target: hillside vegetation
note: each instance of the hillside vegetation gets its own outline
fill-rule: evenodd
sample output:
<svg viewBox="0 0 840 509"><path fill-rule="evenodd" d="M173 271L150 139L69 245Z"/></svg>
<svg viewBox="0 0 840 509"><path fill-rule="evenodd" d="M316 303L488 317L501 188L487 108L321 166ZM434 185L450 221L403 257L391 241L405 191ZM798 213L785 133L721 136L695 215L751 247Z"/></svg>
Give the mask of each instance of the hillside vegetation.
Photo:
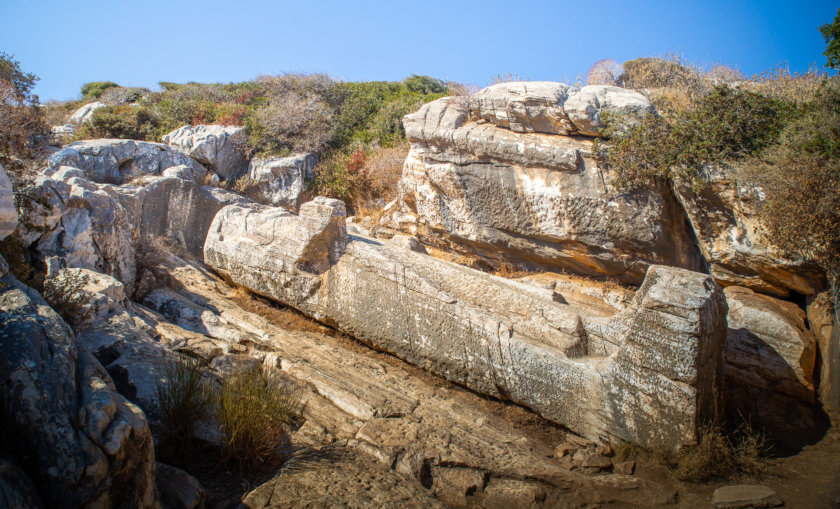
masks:
<svg viewBox="0 0 840 509"><path fill-rule="evenodd" d="M814 70L804 73L791 73L783 68L747 79L735 71L725 72L715 67L709 73L676 60L644 58L625 63L619 82L650 96L661 116L650 117L630 130L606 129L602 134L609 140L602 145L601 155L606 166L615 170L618 187L630 188L644 186L657 179L682 179L701 189L712 179L714 173L723 171L745 191L764 199L760 214L765 233L778 245L791 254L811 259L836 273L840 256L840 87L840 79Z"/></svg>
<svg viewBox="0 0 840 509"><path fill-rule="evenodd" d="M251 156L283 156L298 152L318 153L320 161L316 184L319 193L359 204L377 197L393 195L402 162L382 168L383 159L393 164L407 153L401 119L424 103L450 94L454 85L431 77L414 75L400 82L342 82L325 75L284 74L275 76L262 76L253 81L224 84L179 83L161 82L159 92L123 87L111 82L91 82L82 87L83 100L71 105L78 106L96 99L109 105L98 109L76 134L75 139L114 138L159 141L163 135L186 124L216 124L246 127L248 134L248 150ZM57 117L68 110L66 104L51 105Z"/></svg>

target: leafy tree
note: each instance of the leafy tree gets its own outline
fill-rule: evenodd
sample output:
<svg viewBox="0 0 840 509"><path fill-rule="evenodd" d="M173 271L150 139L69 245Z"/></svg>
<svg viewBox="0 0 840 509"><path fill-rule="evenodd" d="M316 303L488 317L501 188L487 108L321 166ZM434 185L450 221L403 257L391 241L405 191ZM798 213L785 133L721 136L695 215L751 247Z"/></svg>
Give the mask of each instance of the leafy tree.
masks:
<svg viewBox="0 0 840 509"><path fill-rule="evenodd" d="M32 93L32 89L39 78L31 73L27 73L22 70L18 61L14 60L12 56L0 51L0 155L8 157L12 155L25 156L39 141L43 140L48 131L39 104L38 96Z"/></svg>
<svg viewBox="0 0 840 509"><path fill-rule="evenodd" d="M838 12L831 24L824 24L819 29L824 37L827 44L827 48L824 54L828 58L827 66L836 69L840 69L840 8Z"/></svg>

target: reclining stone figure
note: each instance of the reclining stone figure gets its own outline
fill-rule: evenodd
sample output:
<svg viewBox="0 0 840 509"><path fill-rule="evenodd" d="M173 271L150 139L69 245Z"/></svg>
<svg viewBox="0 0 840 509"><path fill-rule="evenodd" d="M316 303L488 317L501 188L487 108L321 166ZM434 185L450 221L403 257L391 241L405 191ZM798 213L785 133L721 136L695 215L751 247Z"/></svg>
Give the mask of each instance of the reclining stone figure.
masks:
<svg viewBox="0 0 840 509"><path fill-rule="evenodd" d="M726 303L722 289L708 275L671 267L652 265L629 307L611 316L598 316L548 298L529 285L491 275L373 239L347 234L345 206L341 201L320 197L301 206L299 214L254 204L232 204L221 209L212 222L204 248L205 262L240 286L293 307L368 344L481 393L522 404L592 440L626 440L648 447L675 449L695 441L700 424L718 418L723 370L722 349L726 334Z"/></svg>

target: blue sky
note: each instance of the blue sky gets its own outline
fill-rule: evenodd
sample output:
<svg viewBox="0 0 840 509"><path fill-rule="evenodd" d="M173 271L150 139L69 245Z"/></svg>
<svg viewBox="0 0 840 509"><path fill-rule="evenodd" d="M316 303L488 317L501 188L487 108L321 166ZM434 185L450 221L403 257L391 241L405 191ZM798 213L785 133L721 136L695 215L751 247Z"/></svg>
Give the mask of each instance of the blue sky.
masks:
<svg viewBox="0 0 840 509"><path fill-rule="evenodd" d="M156 89L158 81L230 82L251 79L258 75L286 72L322 72L343 80L398 80L416 73L485 87L497 75L510 73L536 80L573 81L599 59L612 58L620 62L637 57L677 53L690 61L706 66L722 62L750 75L787 62L793 70L806 70L810 63L825 64L825 42L816 27L833 19L840 4L826 1L634 1L470 1L376 2L367 0L290 2L261 0L147 1L74 1L0 0L0 50L14 55L26 70L42 77L36 89L42 100L74 98L83 82L104 80Z"/></svg>

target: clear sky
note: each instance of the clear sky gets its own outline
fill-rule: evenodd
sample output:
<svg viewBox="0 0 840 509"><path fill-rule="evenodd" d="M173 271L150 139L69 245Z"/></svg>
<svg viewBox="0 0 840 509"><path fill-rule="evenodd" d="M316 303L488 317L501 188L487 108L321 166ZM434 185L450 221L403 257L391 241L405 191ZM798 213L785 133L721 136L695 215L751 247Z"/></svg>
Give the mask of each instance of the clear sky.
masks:
<svg viewBox="0 0 840 509"><path fill-rule="evenodd" d="M834 19L840 2L822 1L579 1L435 1L324 1L217 0L76 1L0 0L0 51L15 55L25 70L41 77L36 90L42 100L74 98L84 82L104 80L156 89L159 81L225 82L252 79L258 75L286 72L322 72L343 80L399 80L414 73L485 87L497 75L510 73L534 80L573 81L599 59L612 58L620 62L637 57L677 53L690 61L706 66L721 62L750 75L787 62L792 70L806 70L811 62L823 66L825 43L817 27Z"/></svg>

